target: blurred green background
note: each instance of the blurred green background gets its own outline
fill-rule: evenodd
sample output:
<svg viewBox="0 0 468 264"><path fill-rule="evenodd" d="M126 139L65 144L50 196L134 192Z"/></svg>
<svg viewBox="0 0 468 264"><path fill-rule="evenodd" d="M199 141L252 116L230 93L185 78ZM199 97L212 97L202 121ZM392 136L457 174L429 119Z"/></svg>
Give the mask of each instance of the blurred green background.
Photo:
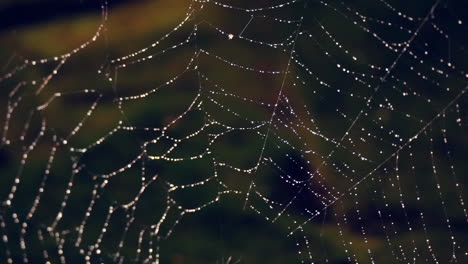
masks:
<svg viewBox="0 0 468 264"><path fill-rule="evenodd" d="M466 206L462 205L466 190L467 121L466 74L467 65L466 4L462 1L382 1L296 1L281 7L249 12L244 10L280 5L286 1L219 1L236 9L204 1L72 1L0 1L0 129L3 138L0 147L0 232L9 241L0 242L0 263L66 263L151 263L159 259L160 263L430 263L468 262ZM410 138L417 134L419 138L409 145ZM303 221L309 221L290 236ZM424 20L433 6L435 11ZM408 50L402 48L411 40ZM173 151L163 156L176 143Z"/></svg>

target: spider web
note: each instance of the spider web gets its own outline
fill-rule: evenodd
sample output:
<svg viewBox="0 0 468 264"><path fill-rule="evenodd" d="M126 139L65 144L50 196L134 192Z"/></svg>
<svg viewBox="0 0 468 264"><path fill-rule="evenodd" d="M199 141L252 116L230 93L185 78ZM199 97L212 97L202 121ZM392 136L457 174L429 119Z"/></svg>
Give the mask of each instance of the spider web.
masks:
<svg viewBox="0 0 468 264"><path fill-rule="evenodd" d="M465 203L467 136L467 93L466 5L455 1L354 1L346 2L330 0L233 1L196 0L143 2L126 9L101 1L99 21L90 18L94 34L46 31L40 34L47 43L64 42L60 50L34 51L35 42L14 43L21 33L1 38L6 47L1 54L4 64L0 81L1 105L0 186L0 263L414 263L465 263L468 259L468 215ZM140 23L154 26L149 30L137 28Z"/></svg>

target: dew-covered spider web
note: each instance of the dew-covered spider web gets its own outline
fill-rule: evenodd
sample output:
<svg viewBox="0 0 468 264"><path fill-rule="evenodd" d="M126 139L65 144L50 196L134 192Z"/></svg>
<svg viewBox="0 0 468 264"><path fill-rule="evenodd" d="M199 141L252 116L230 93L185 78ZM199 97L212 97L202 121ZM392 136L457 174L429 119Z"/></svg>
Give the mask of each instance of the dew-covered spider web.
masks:
<svg viewBox="0 0 468 264"><path fill-rule="evenodd" d="M162 0L158 1L72 1L74 12L45 21L14 24L0 27L0 263L210 263L215 264L276 263L468 263L468 216L466 202L468 166L468 50L467 3L460 0L375 1L301 0ZM30 14L41 13L25 5L14 10Z"/></svg>

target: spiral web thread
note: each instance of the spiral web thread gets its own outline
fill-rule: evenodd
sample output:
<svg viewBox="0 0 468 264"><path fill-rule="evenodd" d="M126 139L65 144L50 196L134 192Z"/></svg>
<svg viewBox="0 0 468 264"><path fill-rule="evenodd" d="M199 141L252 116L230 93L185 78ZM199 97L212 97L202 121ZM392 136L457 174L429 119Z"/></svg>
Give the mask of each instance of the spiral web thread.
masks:
<svg viewBox="0 0 468 264"><path fill-rule="evenodd" d="M109 19L108 3L102 2L101 22L90 39L69 52L51 58L16 60L7 64L0 80L4 117L2 121L1 148L15 153L14 172L5 176L7 187L0 195L1 263L33 262L38 247L44 263L74 263L78 260L93 264L108 259L118 263L159 263L165 253L161 248L185 220L228 198L240 201L244 212L254 212L268 225L286 225L283 240L295 243L297 263L334 263L339 255L349 263L464 263L468 258L466 235L468 220L463 182L468 169L463 159L467 152L466 132L467 80L464 39L451 32L466 32L465 20L452 7L450 1L435 0L431 5L421 3L421 12L407 11L383 0L375 2L376 15L358 4L335 1L259 1L255 3L227 1L194 0L187 3L186 13L180 21L150 44L134 52L119 56L107 55L105 61L95 62L96 87L80 87L72 91L53 84L68 64L98 43L107 41L107 31L113 29ZM195 92L182 111L165 119L162 125L139 126L128 109L137 104L161 104L159 92L171 89L186 76L192 76L191 85ZM160 58L179 52L188 53L185 64L168 78L149 88L124 90L122 78L131 67L149 67ZM114 142L118 133L138 136L138 151L124 163L102 172L96 172L85 157L107 142ZM75 140L102 105L109 105L118 111L118 120L109 130L85 146ZM76 96L90 98L88 108L67 132L49 123L49 118L67 119L67 113L47 113L57 101ZM177 183L148 165L154 163L181 164L204 159L211 167L210 174L194 179L187 173L185 183ZM248 162L238 162L220 156L218 149L224 139L235 133L248 134L248 146L256 150ZM139 224L138 206L155 185L164 188L162 213L146 224ZM132 178L139 186L131 199L124 202L106 198L105 192L113 192L112 182L121 175ZM210 200L191 207L180 202L174 193L210 185L215 191ZM208 34L212 34L220 44L242 46L243 51L278 54L270 63L264 54L249 59L238 58L218 47L209 44ZM193 113L201 114L204 122L184 136L171 133ZM357 32L383 54L381 60L373 60L374 53L360 49L352 39ZM230 73L247 78L269 79L270 87L238 88L250 82L227 77ZM79 198L85 209L70 217L71 201L83 184L91 190ZM237 28L209 17L207 10L235 15ZM200 137L205 144L195 153L178 152L179 147ZM35 152L45 158L42 171L33 174L24 167L33 162ZM261 34L248 33L260 22L271 25L270 39ZM328 235L340 240L334 251L321 250ZM53 172L59 157L68 159L67 173ZM60 197L56 207L50 206L42 199L49 191ZM152 153L151 147L164 141L170 144L162 153ZM21 197L21 188L30 188L34 182L32 201ZM340 31L330 18L346 23L352 32ZM285 190L278 195L268 185L271 179ZM328 111L321 116L315 104L325 104ZM35 79L24 73L39 70L43 74ZM53 173L65 181L62 187L54 183ZM391 254L382 259L381 247L386 247ZM95 220L100 227L96 232L89 227ZM328 19L321 20L319 12L327 12ZM208 59L219 71L203 63ZM131 236L139 243L129 247ZM86 183L75 184L80 178L89 179ZM243 184L236 185L227 180L233 178ZM91 239L84 238L90 231L96 235ZM120 216L124 224L113 221ZM320 234L312 234L313 226ZM98 221L93 215L103 215ZM169 100L180 100L176 95ZM67 217L79 219L71 222Z"/></svg>

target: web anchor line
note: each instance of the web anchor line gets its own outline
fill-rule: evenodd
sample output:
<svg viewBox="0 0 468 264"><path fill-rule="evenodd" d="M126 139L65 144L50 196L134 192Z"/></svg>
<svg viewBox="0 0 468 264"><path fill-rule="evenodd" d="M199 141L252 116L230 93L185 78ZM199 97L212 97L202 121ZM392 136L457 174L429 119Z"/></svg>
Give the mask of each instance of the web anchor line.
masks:
<svg viewBox="0 0 468 264"><path fill-rule="evenodd" d="M267 129L262 145L261 151L255 166L252 171L252 174L255 174L259 167L265 151L268 138L278 105L281 99L289 70L293 56L297 39L300 32L300 28L302 27L303 17L301 17L300 21L296 30L295 36L294 37L286 68L283 76L282 81L273 109L270 119L268 123ZM244 203L243 210L245 210L247 206L250 193L254 184L254 180L252 179L249 186Z"/></svg>

